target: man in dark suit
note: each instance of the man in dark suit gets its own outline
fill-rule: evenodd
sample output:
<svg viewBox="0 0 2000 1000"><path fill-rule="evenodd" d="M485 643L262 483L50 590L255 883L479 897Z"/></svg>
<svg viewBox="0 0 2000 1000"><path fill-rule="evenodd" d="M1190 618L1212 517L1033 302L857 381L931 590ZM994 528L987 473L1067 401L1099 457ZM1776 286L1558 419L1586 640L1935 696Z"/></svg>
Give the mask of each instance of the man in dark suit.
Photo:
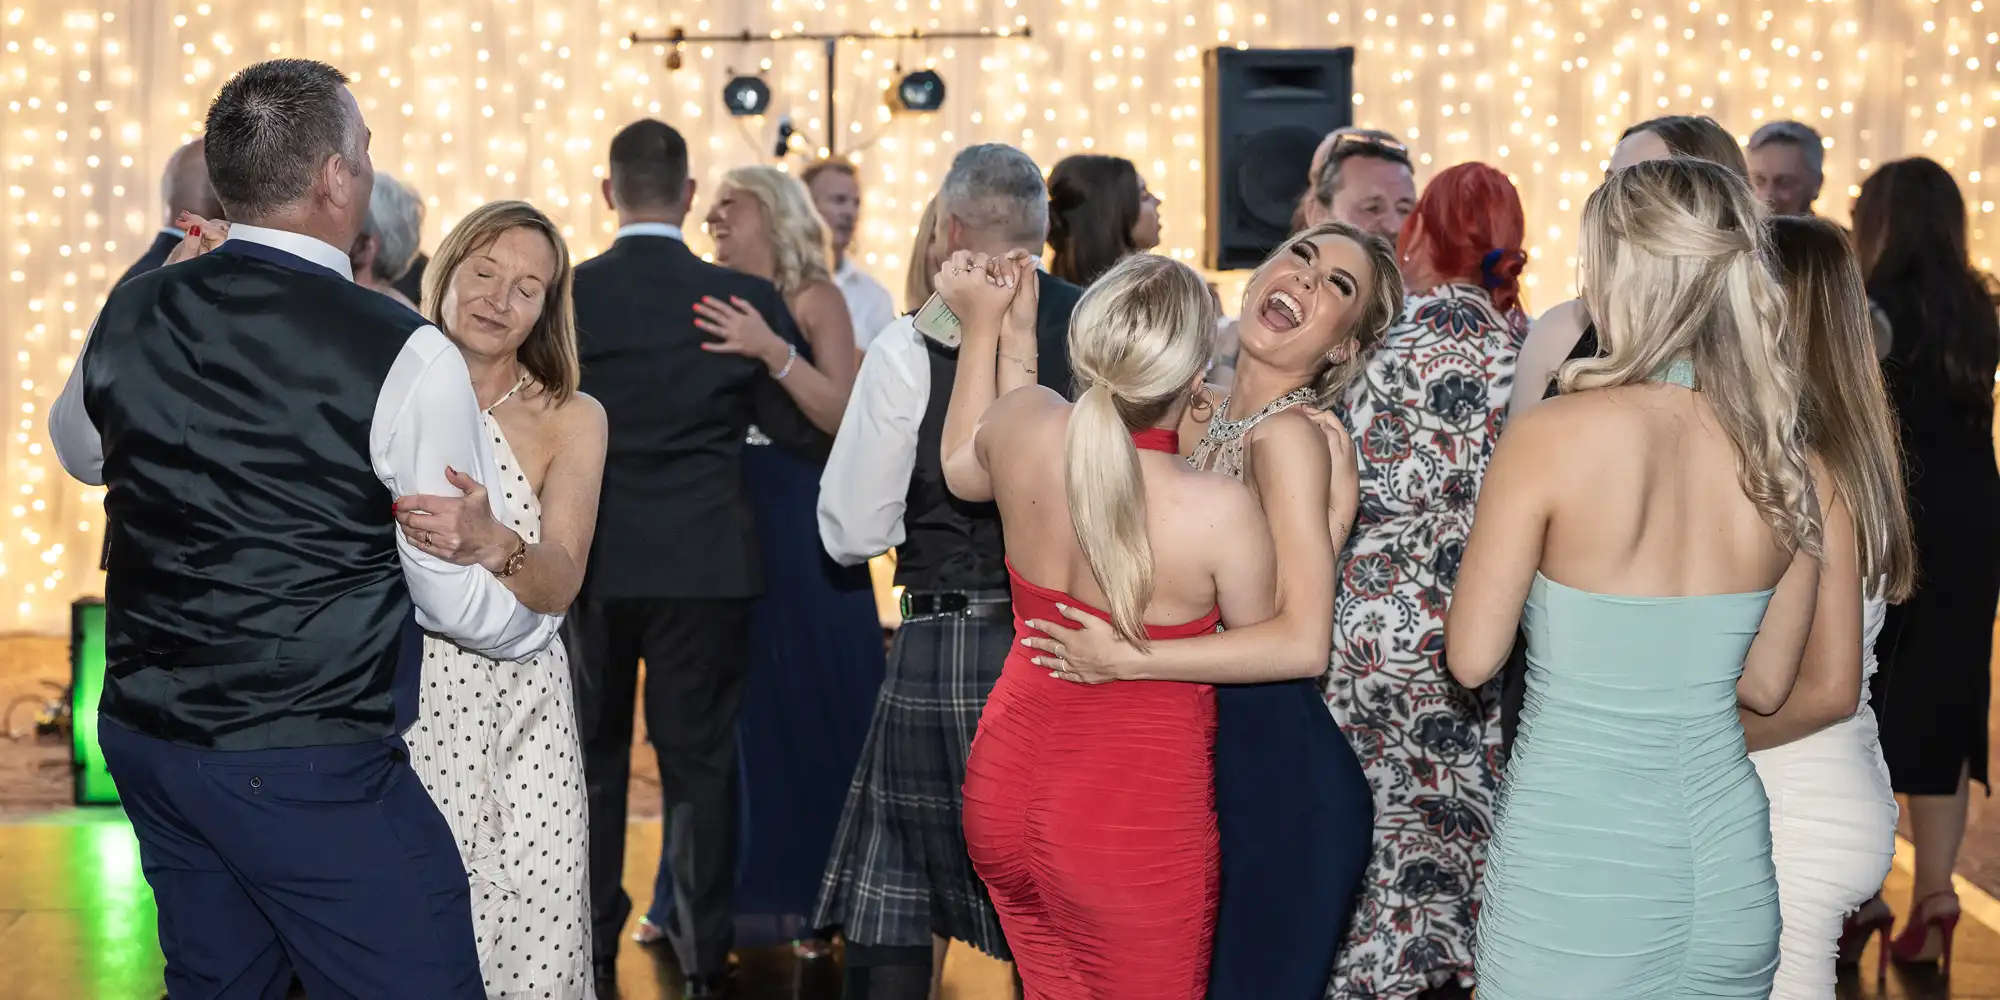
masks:
<svg viewBox="0 0 2000 1000"><path fill-rule="evenodd" d="M823 476L817 512L822 543L834 560L853 566L894 547L905 618L888 658L883 690L822 884L814 927L841 927L846 946L846 996L881 1000L926 1000L947 939L958 939L1002 960L1010 955L992 905L966 854L961 831L961 787L972 736L1014 638L1000 521L994 505L960 502L945 487L940 455L942 431L956 373L956 352L920 335L907 315L882 331L866 353ZM1017 250L1036 256L1046 239L1048 197L1038 165L1022 151L999 143L972 146L957 154L937 198L940 249L1001 256ZM1040 385L1073 394L1066 335L1081 289L1038 271L1035 374Z"/></svg>
<svg viewBox="0 0 2000 1000"><path fill-rule="evenodd" d="M576 267L575 299L583 389L604 405L610 427L596 538L574 620L579 643L578 702L591 814L593 942L600 984L606 988L631 902L621 887L637 663L647 663L644 712L660 770L674 911L665 933L686 976L688 997L716 995L728 989L736 831L737 717L746 671L750 607L764 587L751 503L744 492L741 453L753 423L779 445L822 455L827 444L779 385L792 364L770 371L758 360L703 351L710 338L694 326L694 304L704 296L738 297L756 307L780 336L800 344L798 330L772 283L705 263L683 243L681 227L695 197L683 137L664 123L643 119L614 137L604 195L622 224L611 250Z"/></svg>
<svg viewBox="0 0 2000 1000"><path fill-rule="evenodd" d="M162 267L174 248L186 237L178 221L183 213L206 219L221 219L225 213L209 180L204 140L198 137L175 151L170 157L162 178L163 226L146 251L117 281L121 285L137 275Z"/></svg>

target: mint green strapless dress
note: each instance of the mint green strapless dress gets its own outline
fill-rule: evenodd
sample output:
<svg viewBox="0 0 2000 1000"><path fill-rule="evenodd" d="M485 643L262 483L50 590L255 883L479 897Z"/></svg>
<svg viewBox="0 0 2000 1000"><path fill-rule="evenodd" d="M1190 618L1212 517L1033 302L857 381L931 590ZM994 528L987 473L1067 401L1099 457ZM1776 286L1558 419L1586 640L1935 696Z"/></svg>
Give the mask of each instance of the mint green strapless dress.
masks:
<svg viewBox="0 0 2000 1000"><path fill-rule="evenodd" d="M1528 692L1487 858L1476 958L1478 1000L1663 1000L1768 997L1779 956L1780 916L1765 792L1749 760L1737 712L1736 686L1745 655L1761 623L1771 592L1668 598L1620 597L1575 590L1538 575L1523 614L1528 647Z"/></svg>

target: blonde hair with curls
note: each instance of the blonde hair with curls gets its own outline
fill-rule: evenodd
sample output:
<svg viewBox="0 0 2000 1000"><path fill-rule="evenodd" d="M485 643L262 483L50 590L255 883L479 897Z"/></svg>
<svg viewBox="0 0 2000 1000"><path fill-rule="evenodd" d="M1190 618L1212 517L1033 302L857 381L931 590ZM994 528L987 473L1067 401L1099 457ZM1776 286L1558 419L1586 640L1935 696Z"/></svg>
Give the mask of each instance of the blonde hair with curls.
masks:
<svg viewBox="0 0 2000 1000"><path fill-rule="evenodd" d="M1285 240L1259 267L1259 271L1290 254L1295 245L1329 236L1340 236L1358 244L1370 263L1371 281L1356 291L1362 298L1362 309L1355 315L1349 335L1355 342L1355 350L1343 361L1336 362L1330 355L1324 358L1309 383L1315 393L1315 405L1322 410L1336 404L1365 369L1370 356L1404 314L1405 289L1394 248L1382 238L1343 222L1327 222L1306 229ZM1246 316L1251 312L1251 304L1245 301L1240 309ZM1255 277L1245 285L1245 297L1255 282Z"/></svg>
<svg viewBox="0 0 2000 1000"><path fill-rule="evenodd" d="M810 284L832 281L830 262L832 254L828 230L816 208L806 184L794 176L769 165L732 168L723 175L718 194L732 190L744 192L756 202L772 247L774 264L773 283L783 296L790 297Z"/></svg>
<svg viewBox="0 0 2000 1000"><path fill-rule="evenodd" d="M1639 163L1612 174L1585 204L1580 245L1580 281L1588 313L1599 327L1606 354L1565 363L1557 379L1563 392L1639 384L1682 358L1692 362L1701 394L1733 445L1740 487L1788 549L1819 556L1822 524L1808 454L1798 338L1786 330L1783 295L1774 279L1760 205L1747 182L1725 167L1690 157Z"/></svg>
<svg viewBox="0 0 2000 1000"><path fill-rule="evenodd" d="M1128 256L1102 275L1082 297L1072 317L1067 346L1077 383L1084 388L1069 417L1064 455L1066 494L1076 538L1106 602L1112 625L1127 642L1143 650L1147 641L1141 617L1153 593L1153 556L1148 537L1145 496L1133 431L1154 426L1188 396L1212 357L1218 311L1202 277L1189 267L1166 257L1142 253Z"/></svg>

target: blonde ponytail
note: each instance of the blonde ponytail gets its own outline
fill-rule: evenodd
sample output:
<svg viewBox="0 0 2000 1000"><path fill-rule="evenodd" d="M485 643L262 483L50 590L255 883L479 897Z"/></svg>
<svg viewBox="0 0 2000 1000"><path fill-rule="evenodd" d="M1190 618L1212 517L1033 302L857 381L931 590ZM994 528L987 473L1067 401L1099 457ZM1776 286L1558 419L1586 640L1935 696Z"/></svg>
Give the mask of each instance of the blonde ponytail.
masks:
<svg viewBox="0 0 2000 1000"><path fill-rule="evenodd" d="M1143 253L1128 256L1100 277L1079 302L1071 323L1069 345L1073 370L1084 389L1070 415L1064 454L1066 495L1076 538L1106 603L1112 625L1126 642L1145 649L1146 636L1142 618L1153 592L1153 559L1148 534L1144 485L1132 431L1156 425L1180 402L1211 359L1217 318L1213 297L1197 272L1168 258Z"/></svg>
<svg viewBox="0 0 2000 1000"><path fill-rule="evenodd" d="M1109 389L1099 382L1087 388L1074 406L1067 431L1065 453L1066 494L1078 542L1106 601L1114 628L1129 642L1142 646L1146 637L1140 618L1152 595L1152 554L1146 527L1146 506L1138 453Z"/></svg>

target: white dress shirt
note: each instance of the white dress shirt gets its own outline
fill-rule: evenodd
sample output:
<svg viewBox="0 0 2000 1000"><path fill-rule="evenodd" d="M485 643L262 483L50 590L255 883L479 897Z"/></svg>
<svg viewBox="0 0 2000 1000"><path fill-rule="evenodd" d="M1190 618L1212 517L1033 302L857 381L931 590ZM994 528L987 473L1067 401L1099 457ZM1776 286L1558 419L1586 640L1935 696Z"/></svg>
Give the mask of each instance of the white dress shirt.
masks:
<svg viewBox="0 0 2000 1000"><path fill-rule="evenodd" d="M617 230L614 240L634 236L651 236L671 238L685 242L685 237L682 228L672 224L652 222L641 222L625 225Z"/></svg>
<svg viewBox="0 0 2000 1000"><path fill-rule="evenodd" d="M393 495L459 496L446 479L446 467L453 467L482 483L500 483L497 464L487 442L466 364L458 349L434 326L425 325L410 336L392 364L377 397L369 438L373 471ZM397 529L398 552L420 627L445 635L467 649L498 660L524 660L545 648L555 637L563 616L538 614L525 607L494 575L478 565L459 566L418 549ZM49 430L59 461L72 476L91 485L103 485L102 440L83 403L81 358L49 414ZM348 254L310 236L240 224L232 225L227 240L266 244L353 279ZM489 494L496 520L505 515L498 491Z"/></svg>
<svg viewBox="0 0 2000 1000"><path fill-rule="evenodd" d="M833 280L845 299L851 319L857 347L865 352L897 317L893 299L888 290L877 281L854 265L852 258L846 258L834 273Z"/></svg>
<svg viewBox="0 0 2000 1000"><path fill-rule="evenodd" d="M930 385L929 355L910 315L894 319L875 340L873 348L866 353L821 477L817 516L823 548L840 565L857 565L900 544L906 536L903 521L908 489L917 458L919 428L927 408Z"/></svg>

